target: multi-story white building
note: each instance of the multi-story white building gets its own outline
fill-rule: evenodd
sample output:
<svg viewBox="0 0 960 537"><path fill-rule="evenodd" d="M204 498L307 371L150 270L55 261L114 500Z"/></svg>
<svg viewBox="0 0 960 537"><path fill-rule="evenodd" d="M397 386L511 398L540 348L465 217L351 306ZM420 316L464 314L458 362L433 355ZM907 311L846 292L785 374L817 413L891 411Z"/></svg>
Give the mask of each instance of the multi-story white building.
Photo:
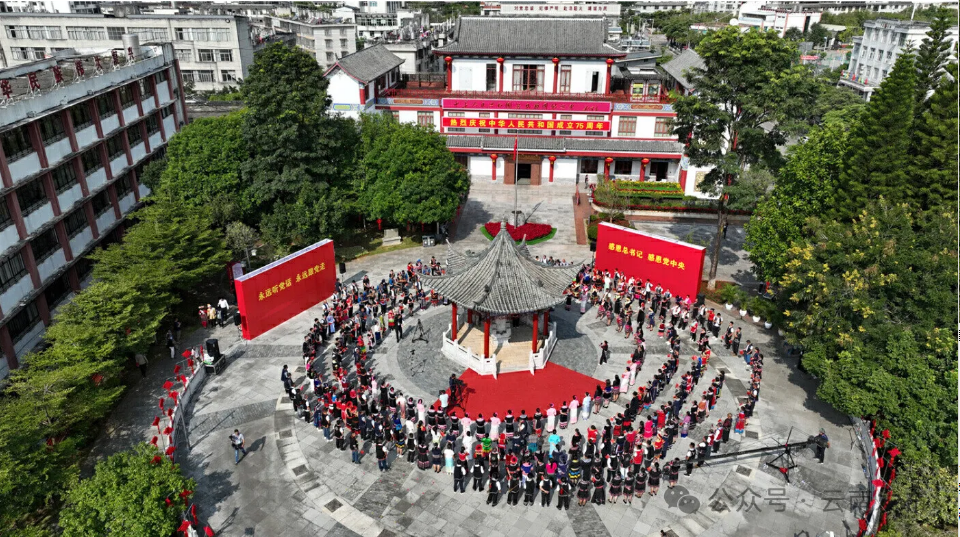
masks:
<svg viewBox="0 0 960 537"><path fill-rule="evenodd" d="M37 346L54 310L80 290L90 274L91 264L83 257L99 244L121 239L125 217L150 191L137 180L146 163L165 152L166 143L186 121L181 75L172 44L142 46L131 59L124 50L40 60L0 71L0 227L0 349L5 359L0 361L0 378L18 366L18 358Z"/></svg>
<svg viewBox="0 0 960 537"><path fill-rule="evenodd" d="M71 50L83 54L115 48L123 49L121 36L125 34L137 35L142 44L172 42L183 73L184 83L198 90L216 90L237 85L237 80L245 77L252 62L255 48L254 33L247 18L238 16L192 15L152 15L140 14L121 17L110 17L99 14L11 13L0 17L0 65L10 67L50 57L57 53Z"/></svg>
<svg viewBox="0 0 960 537"><path fill-rule="evenodd" d="M772 7L755 3L745 3L740 9L737 21L740 28L745 29L755 28L766 31L771 30L775 31L780 37L784 37L787 30L796 29L805 33L814 24L819 23L822 13L818 11L808 11L797 8L790 8Z"/></svg>
<svg viewBox="0 0 960 537"><path fill-rule="evenodd" d="M854 44L848 68L838 82L855 90L867 100L886 77L893 66L901 50L908 46L916 50L926 38L930 27L929 23L916 21L904 21L884 19L864 21L864 34L853 39ZM949 40L955 46L958 39L958 26L953 26L948 33Z"/></svg>
<svg viewBox="0 0 960 537"><path fill-rule="evenodd" d="M598 174L622 179L677 182L690 194L695 194L694 181L688 181L688 168L682 145L672 133L672 120L676 115L660 79L623 71L616 61L627 59L627 53L607 43L604 19L597 17L461 17L449 44L433 51L443 59L445 79L435 84L391 83L387 68L373 71L387 85L372 92L355 71L352 84L331 84L329 91L335 104L364 100L363 109L392 114L397 120L431 127L446 135L447 146L468 169L474 182L524 183L533 185L570 184L596 181ZM518 157L514 159L514 143L518 145Z"/></svg>
<svg viewBox="0 0 960 537"><path fill-rule="evenodd" d="M862 10L867 10L882 13L890 13L901 12L907 9L922 8L938 5L956 9L958 3L954 0L804 0L769 0L761 3L773 9L801 10L827 12L836 14ZM697 12L724 12L734 14L738 13L745 0L687 0L690 8Z"/></svg>
<svg viewBox="0 0 960 537"><path fill-rule="evenodd" d="M267 17L264 22L276 30L296 34L296 43L302 49L313 55L320 66L325 69L330 67L339 59L357 51L357 27L354 23L341 19L315 19L300 20L287 18Z"/></svg>

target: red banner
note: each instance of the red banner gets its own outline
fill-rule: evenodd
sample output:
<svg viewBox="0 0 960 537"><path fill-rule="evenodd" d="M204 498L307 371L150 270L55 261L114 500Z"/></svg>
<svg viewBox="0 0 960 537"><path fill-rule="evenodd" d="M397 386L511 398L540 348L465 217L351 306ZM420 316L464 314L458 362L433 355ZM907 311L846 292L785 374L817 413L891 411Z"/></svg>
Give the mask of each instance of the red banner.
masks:
<svg viewBox="0 0 960 537"><path fill-rule="evenodd" d="M472 118L453 118L443 117L443 127L528 129L599 131L610 131L610 122L604 121L588 121L582 120L572 121L524 119L494 119Z"/></svg>
<svg viewBox="0 0 960 537"><path fill-rule="evenodd" d="M442 98L441 107L446 110L497 110L523 112L553 112L610 113L613 108L612 102L604 101L541 101L519 100L488 99L452 98Z"/></svg>
<svg viewBox="0 0 960 537"><path fill-rule="evenodd" d="M298 314L328 298L335 292L336 270L333 242L327 239L296 252L257 270L235 278L238 307L242 320L241 326L244 339L253 339Z"/></svg>
<svg viewBox="0 0 960 537"><path fill-rule="evenodd" d="M706 249L700 246L686 243L603 222L598 227L596 266L602 270L620 271L628 276L644 280L649 279L654 285L659 284L665 289L669 289L674 296L696 298L700 286Z"/></svg>

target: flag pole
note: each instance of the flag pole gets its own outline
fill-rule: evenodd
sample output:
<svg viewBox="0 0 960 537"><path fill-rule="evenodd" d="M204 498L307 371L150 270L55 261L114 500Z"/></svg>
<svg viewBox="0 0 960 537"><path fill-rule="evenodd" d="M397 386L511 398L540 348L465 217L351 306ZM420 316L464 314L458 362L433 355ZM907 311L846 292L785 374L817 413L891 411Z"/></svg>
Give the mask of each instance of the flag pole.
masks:
<svg viewBox="0 0 960 537"><path fill-rule="evenodd" d="M519 226L518 219L518 148L518 135L515 139L514 156L514 164L515 168L514 173L515 196L514 213L514 224L515 228Z"/></svg>

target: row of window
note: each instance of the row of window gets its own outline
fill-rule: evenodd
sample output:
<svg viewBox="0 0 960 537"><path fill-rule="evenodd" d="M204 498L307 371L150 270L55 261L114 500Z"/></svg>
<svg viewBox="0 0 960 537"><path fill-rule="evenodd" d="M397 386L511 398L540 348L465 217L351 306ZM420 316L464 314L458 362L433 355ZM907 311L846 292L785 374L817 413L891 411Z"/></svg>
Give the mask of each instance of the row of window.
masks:
<svg viewBox="0 0 960 537"><path fill-rule="evenodd" d="M133 34L139 36L142 41L169 41L169 31L165 28L143 27L130 27L66 26L66 38L73 40L99 41L104 40L120 40L123 34ZM7 37L11 39L38 39L57 40L64 39L63 29L59 26L41 26L7 25L5 29ZM174 28L175 40L188 41L226 42L231 41L231 31L227 28Z"/></svg>
<svg viewBox="0 0 960 537"><path fill-rule="evenodd" d="M545 65L514 65L513 70L512 91L544 91ZM557 93L571 93L572 72L571 66L560 66L557 88ZM498 89L497 79L498 65L493 63L486 64L486 91L494 91ZM589 92L600 92L600 71L589 73L590 87Z"/></svg>
<svg viewBox="0 0 960 537"><path fill-rule="evenodd" d="M30 140L28 126L21 126L1 133L0 142L8 163L14 162L36 151ZM37 122L43 144L49 145L67 137L61 114L50 114ZM145 78L119 88L121 108L127 108L135 104L135 83L141 95L141 101L153 97L155 86ZM69 109L75 132L92 125L93 116L86 102L75 105ZM101 119L109 118L118 112L112 91L97 96L94 100ZM165 70L154 74L155 83L162 83L168 78ZM163 117L167 117L172 113L168 108L163 110ZM156 123L155 117L148 125L149 135L150 127Z"/></svg>
<svg viewBox="0 0 960 537"><path fill-rule="evenodd" d="M216 71L212 70L182 70L181 74L183 78L184 84L208 83L212 83L217 81ZM237 82L237 71L222 69L220 72L220 81L225 82Z"/></svg>

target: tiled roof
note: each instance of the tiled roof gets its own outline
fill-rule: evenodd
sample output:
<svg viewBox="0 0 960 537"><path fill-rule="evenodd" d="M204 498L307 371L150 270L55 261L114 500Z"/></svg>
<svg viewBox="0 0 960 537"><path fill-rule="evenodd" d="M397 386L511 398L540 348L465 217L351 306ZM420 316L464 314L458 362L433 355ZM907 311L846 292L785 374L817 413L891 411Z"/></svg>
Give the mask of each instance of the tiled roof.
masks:
<svg viewBox="0 0 960 537"><path fill-rule="evenodd" d="M695 68L705 69L705 65L700 56L692 49L688 49L662 65L662 69L670 75L686 88L693 88L694 85L687 77L692 74L691 70Z"/></svg>
<svg viewBox="0 0 960 537"><path fill-rule="evenodd" d="M335 64L328 72L332 71L334 67L339 67L352 77L364 83L368 83L402 64L403 60L388 50L382 45L372 46L342 57Z"/></svg>
<svg viewBox="0 0 960 537"><path fill-rule="evenodd" d="M477 256L468 256L452 251L447 260L447 274L443 276L422 276L426 284L454 303L491 315L503 315L541 311L557 305L564 300L563 292L574 279L579 269L579 265L564 267L548 266L531 258L525 245L517 245L507 232L505 223L488 248Z"/></svg>
<svg viewBox="0 0 960 537"><path fill-rule="evenodd" d="M682 154L683 144L670 140L645 140L606 138L540 137L520 137L518 146L521 151L542 151L562 153L573 151L593 151ZM510 136L448 135L446 139L449 148L475 148L479 150L511 152L513 148L515 138Z"/></svg>
<svg viewBox="0 0 960 537"><path fill-rule="evenodd" d="M600 18L573 18L569 19L516 17L461 17L457 22L453 40L446 46L436 49L437 54L453 53L468 54L495 54L529 56L577 56L624 57L626 53L606 43L607 33L604 20Z"/></svg>

